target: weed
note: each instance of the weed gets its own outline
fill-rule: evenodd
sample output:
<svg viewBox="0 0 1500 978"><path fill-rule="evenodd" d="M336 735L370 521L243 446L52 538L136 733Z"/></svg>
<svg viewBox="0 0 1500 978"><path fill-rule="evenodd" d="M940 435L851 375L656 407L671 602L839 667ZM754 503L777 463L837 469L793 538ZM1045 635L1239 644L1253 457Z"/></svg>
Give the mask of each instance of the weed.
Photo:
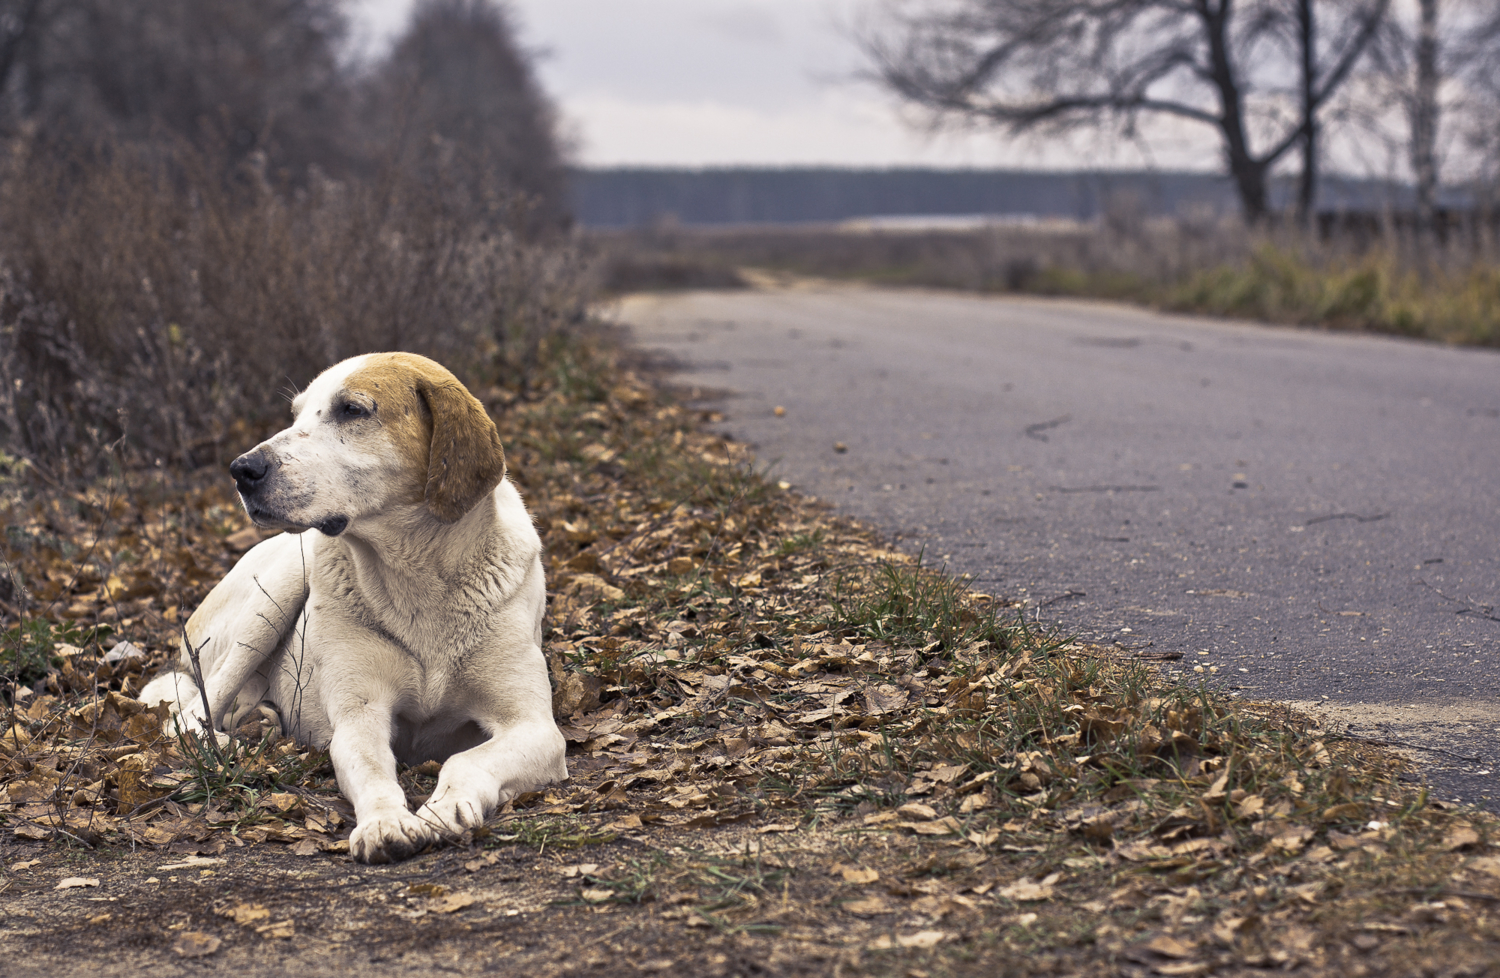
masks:
<svg viewBox="0 0 1500 978"><path fill-rule="evenodd" d="M176 737L185 775L173 797L182 802L203 804L237 814L234 824L247 824L257 819L257 801L263 795L297 786L308 773L319 768L326 759L320 752L298 753L289 741L279 740L274 731L268 731L256 742L229 736L223 742L194 730L181 730Z"/></svg>
<svg viewBox="0 0 1500 978"><path fill-rule="evenodd" d="M0 674L19 684L29 684L46 676L48 670L62 664L62 660L53 654L54 648L61 643L85 648L110 635L111 629L108 625L85 626L75 623L32 618L11 627L0 634Z"/></svg>
<svg viewBox="0 0 1500 978"><path fill-rule="evenodd" d="M945 651L950 652L983 643L996 650L1007 649L1014 626L1004 624L993 604L978 605L970 598L966 582L922 566L920 555L913 565L887 560L879 564L873 583L844 575L836 580L828 602L832 613L820 621L822 627L886 643L922 646L925 652Z"/></svg>

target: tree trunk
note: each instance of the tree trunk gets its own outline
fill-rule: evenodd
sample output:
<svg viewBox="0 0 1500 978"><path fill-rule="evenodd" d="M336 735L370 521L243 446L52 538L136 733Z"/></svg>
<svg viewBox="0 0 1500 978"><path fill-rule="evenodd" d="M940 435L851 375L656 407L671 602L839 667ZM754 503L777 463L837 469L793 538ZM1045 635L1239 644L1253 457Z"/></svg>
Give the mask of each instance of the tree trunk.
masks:
<svg viewBox="0 0 1500 978"><path fill-rule="evenodd" d="M1297 223L1306 230L1310 225L1315 204L1318 161L1316 105L1315 101L1316 65L1315 30L1313 0L1298 0L1298 20L1301 61L1301 102L1302 164L1297 209Z"/></svg>
<svg viewBox="0 0 1500 978"><path fill-rule="evenodd" d="M41 0L26 0L15 12L8 15L0 29L0 94L8 87L12 72L22 45L30 39L29 34L34 30L38 12L41 6Z"/></svg>
<svg viewBox="0 0 1500 978"><path fill-rule="evenodd" d="M1426 235L1432 230L1435 214L1437 184L1438 180L1435 150L1438 119L1438 0L1419 0L1419 25L1416 49L1416 78L1410 114L1411 146L1411 159L1416 185L1416 215L1419 234Z"/></svg>
<svg viewBox="0 0 1500 978"><path fill-rule="evenodd" d="M1229 0L1221 0L1216 8L1209 0L1196 0L1195 7L1204 28L1210 53L1210 76L1219 96L1220 106L1219 125L1224 142L1227 166L1240 197L1244 219L1250 225L1258 224L1265 218L1267 211L1265 179L1265 165L1252 157L1245 127L1242 93L1233 68L1227 36L1229 17Z"/></svg>

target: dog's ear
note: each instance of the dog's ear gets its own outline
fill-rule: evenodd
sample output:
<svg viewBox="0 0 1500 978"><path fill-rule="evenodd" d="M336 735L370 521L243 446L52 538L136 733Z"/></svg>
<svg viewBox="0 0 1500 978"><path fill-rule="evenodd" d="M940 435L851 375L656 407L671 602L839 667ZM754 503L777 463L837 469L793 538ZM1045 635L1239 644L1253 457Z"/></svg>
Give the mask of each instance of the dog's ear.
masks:
<svg viewBox="0 0 1500 978"><path fill-rule="evenodd" d="M425 499L428 509L444 523L455 523L499 484L506 472L504 452L496 427L479 401L451 375L447 377L422 378L416 388L430 411L433 427L428 460Z"/></svg>

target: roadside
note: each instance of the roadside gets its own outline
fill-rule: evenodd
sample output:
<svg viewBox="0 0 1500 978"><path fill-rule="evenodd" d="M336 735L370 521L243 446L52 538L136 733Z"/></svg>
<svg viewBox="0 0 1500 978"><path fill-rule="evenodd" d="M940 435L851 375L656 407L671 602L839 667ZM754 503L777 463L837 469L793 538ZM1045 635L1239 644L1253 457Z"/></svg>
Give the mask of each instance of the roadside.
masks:
<svg viewBox="0 0 1500 978"><path fill-rule="evenodd" d="M1194 681L1165 677L1152 657L1048 634L1003 593L985 595L920 566L872 532L762 477L743 447L701 430L702 415L666 399L601 346L565 350L528 394L479 391L499 420L512 467L546 536L554 595L547 641L573 779L512 805L480 833L396 867L359 867L347 859L348 813L322 756L275 743L244 727L235 765L194 763L192 744L168 742L128 695L167 654L177 617L252 538L213 473L170 486L150 480L66 498L7 490L9 580L34 587L53 615L7 638L13 669L33 668L1 738L4 827L0 957L13 974L235 971L277 975L322 967L355 974L473 972L501 966L548 974L1233 974L1299 967L1307 974L1415 974L1435 959L1452 973L1482 974L1496 956L1490 904L1500 899L1496 823L1484 814L1437 804L1401 781L1398 759L1285 711L1238 702ZM97 622L147 653L102 664ZM424 766L401 773L413 801L432 789L434 771Z"/></svg>
<svg viewBox="0 0 1500 978"><path fill-rule="evenodd" d="M1189 679L1197 675L1245 698L1385 706L1417 719L1463 716L1463 724L1374 729L1371 718L1348 714L1363 735L1418 745L1425 772L1442 799L1495 804L1500 735L1492 704L1500 687L1500 636L1491 608L1500 592L1500 560L1489 542L1500 530L1492 486L1500 482L1500 454L1474 450L1500 436L1500 357L1488 351L1168 316L1111 304L801 283L792 288L632 296L614 312L644 346L676 360L675 378L723 416L715 429L752 444L779 477L888 532L908 551L1016 600L1091 643L1149 648Z"/></svg>
<svg viewBox="0 0 1500 978"><path fill-rule="evenodd" d="M1288 227L1251 230L1234 219L1136 219L1090 223L1065 221L959 230L881 229L819 225L712 227L593 232L589 239L600 255L606 289L620 295L643 291L742 287L767 274L784 281L819 279L862 285L931 288L990 295L1066 297L1127 302L1160 310L1347 331L1381 333L1475 346L1500 346L1500 279L1491 244L1481 238L1432 241L1386 231L1309 235Z"/></svg>

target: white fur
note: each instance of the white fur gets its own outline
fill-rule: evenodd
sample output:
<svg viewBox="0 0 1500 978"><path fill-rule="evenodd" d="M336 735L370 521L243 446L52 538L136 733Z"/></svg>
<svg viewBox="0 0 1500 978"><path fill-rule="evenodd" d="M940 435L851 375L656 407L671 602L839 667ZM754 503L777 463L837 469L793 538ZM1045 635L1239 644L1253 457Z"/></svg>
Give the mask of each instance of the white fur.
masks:
<svg viewBox="0 0 1500 978"><path fill-rule="evenodd" d="M274 485L246 507L258 524L290 530L253 548L212 591L186 625L186 639L198 649L214 725L226 730L265 701L280 711L287 734L330 752L339 785L357 811L350 852L360 861L383 862L412 855L436 839L476 826L514 795L567 777L564 740L556 727L541 642L545 597L540 541L517 490L506 479L455 523L444 523L401 490L421 481L380 424L340 425L333 417L348 377L369 358L361 357L329 368L294 403L295 423L256 449L272 452L279 463ZM141 695L146 702L165 702L200 731L206 726L197 688L187 676L175 672L155 679ZM409 811L395 772L398 760L412 765L428 759L444 760L435 791L416 813ZM348 518L339 536L303 531L335 515Z"/></svg>

